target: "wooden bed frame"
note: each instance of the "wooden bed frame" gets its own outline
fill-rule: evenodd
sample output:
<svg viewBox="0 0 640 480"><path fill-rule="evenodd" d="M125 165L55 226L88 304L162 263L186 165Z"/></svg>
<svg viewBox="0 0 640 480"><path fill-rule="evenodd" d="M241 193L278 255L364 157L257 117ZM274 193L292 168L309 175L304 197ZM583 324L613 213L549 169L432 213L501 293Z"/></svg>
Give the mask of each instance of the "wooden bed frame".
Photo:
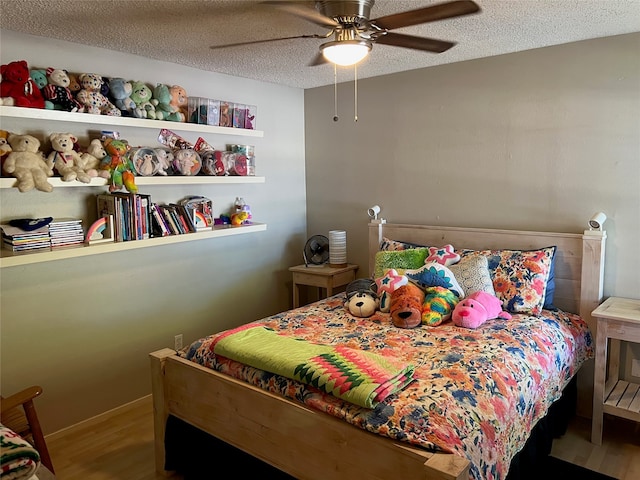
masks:
<svg viewBox="0 0 640 480"><path fill-rule="evenodd" d="M469 460L457 455L431 452L365 431L331 416L178 357L171 348L150 353L154 412L156 470L169 476L173 473L164 469L165 452L164 437L167 417L171 414L264 461L300 479L385 479L394 478L430 480L469 480ZM590 313L602 300L605 232L573 234L378 223L369 223L369 271L373 273L374 257L382 237L425 245L453 244L457 249L534 249L556 245L556 287L554 304L566 311L578 313L587 321L594 334L596 326ZM579 414L581 409L590 409L592 398L592 372L578 378Z"/></svg>

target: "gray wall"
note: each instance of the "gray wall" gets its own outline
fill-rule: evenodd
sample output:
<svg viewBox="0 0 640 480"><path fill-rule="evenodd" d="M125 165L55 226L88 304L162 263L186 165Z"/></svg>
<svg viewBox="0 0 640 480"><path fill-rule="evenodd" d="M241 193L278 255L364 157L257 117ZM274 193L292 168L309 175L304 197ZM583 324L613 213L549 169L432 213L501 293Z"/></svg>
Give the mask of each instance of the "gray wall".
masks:
<svg viewBox="0 0 640 480"><path fill-rule="evenodd" d="M146 187L140 190L160 202L176 201L190 193L212 197L216 214L227 211L239 194L251 205L254 220L268 224L266 232L2 269L0 314L1 388L4 397L32 384L40 384L45 390L37 405L46 434L151 393L148 352L173 345L174 335L183 333L185 344L209 333L291 308L291 282L288 267L302 262L301 251L306 237L303 90L236 78L85 46L1 31L1 63L24 59L33 67L55 66L77 72L92 72L153 83L158 82L183 85L189 94L258 105L257 128L264 131L264 138L225 137L201 135L218 149L229 143L249 143L256 146L257 175L266 177L265 184ZM15 190L1 190L0 219L52 216L95 216L95 195L107 188L58 188L49 194L34 191L22 194ZM156 145L155 132L122 128L121 135L133 144ZM73 125L50 124L45 130L67 132ZM199 134L189 133L184 137L194 142ZM10 121L2 119L0 127L10 129Z"/></svg>
<svg viewBox="0 0 640 480"><path fill-rule="evenodd" d="M412 71L358 81L358 123L353 122L354 82L338 84L339 122L333 122L333 86L305 90L307 221L309 235L336 229L347 230L348 260L361 266L360 275L366 274L367 207L380 204L383 217L393 222L476 227L582 232L593 213L603 210L608 216L604 294L640 298L640 85L640 33L635 33ZM341 72L341 78L353 78L353 71Z"/></svg>

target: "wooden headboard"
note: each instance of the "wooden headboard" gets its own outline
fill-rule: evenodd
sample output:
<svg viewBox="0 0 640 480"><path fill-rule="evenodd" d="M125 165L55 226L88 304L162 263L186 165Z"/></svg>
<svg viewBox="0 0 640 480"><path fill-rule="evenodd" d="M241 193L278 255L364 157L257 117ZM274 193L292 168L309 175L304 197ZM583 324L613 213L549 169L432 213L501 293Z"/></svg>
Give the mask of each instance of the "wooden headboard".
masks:
<svg viewBox="0 0 640 480"><path fill-rule="evenodd" d="M380 242L383 236L390 239L429 246L453 245L457 249L507 249L530 250L556 245L555 268L555 276L556 286L553 304L565 311L579 314L588 324L595 336L596 324L590 314L602 300L603 290L604 257L606 232L563 233L503 230L382 223L369 223L369 274L373 274L375 262L375 254L379 249ZM591 410L592 372L592 362L588 362L579 381L579 397L578 414L589 417Z"/></svg>

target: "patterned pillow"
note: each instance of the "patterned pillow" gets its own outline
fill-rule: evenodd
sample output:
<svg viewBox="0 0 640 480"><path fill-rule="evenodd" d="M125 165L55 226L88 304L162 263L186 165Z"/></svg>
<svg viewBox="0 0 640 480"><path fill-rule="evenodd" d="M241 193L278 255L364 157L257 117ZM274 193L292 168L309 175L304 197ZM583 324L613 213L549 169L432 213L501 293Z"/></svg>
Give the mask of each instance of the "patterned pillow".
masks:
<svg viewBox="0 0 640 480"><path fill-rule="evenodd" d="M390 239L384 236L380 244L379 250L386 251L400 251L417 248L424 247L423 245L419 245L411 243L394 240Z"/></svg>
<svg viewBox="0 0 640 480"><path fill-rule="evenodd" d="M490 294L495 295L492 279L489 270L487 257L478 255L473 255L464 257L457 263L448 267L454 275L456 279L465 292L467 296L477 291L482 291Z"/></svg>
<svg viewBox="0 0 640 480"><path fill-rule="evenodd" d="M406 269L417 269L424 265L425 260L428 254L428 249L424 247L419 248L412 248L404 250L394 251L378 251L375 256L374 277L376 279L382 277L388 269L395 269L399 274L403 274Z"/></svg>
<svg viewBox="0 0 640 480"><path fill-rule="evenodd" d="M519 250L487 250L481 251L465 250L461 251L461 257L474 256L487 256L488 266L496 295L502 302L504 309L511 313L521 313L537 315L541 312L544 305L546 290L552 263L555 252L555 245L538 250L523 251Z"/></svg>

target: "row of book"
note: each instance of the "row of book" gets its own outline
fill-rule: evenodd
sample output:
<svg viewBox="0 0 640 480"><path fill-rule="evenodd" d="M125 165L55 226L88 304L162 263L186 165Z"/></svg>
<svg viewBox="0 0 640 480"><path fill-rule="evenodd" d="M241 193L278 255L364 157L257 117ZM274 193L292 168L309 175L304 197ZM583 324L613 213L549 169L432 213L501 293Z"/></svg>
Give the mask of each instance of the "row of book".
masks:
<svg viewBox="0 0 640 480"><path fill-rule="evenodd" d="M152 202L150 195L118 192L97 195L97 205L98 217L113 217L114 241L126 241L141 240L156 237L193 233L201 229L196 222L195 211L187 205L173 204L164 205Z"/></svg>
<svg viewBox="0 0 640 480"><path fill-rule="evenodd" d="M2 232L2 242L4 248L17 252L34 250L46 248L67 247L81 245L84 241L84 233L82 225L82 220L78 219L64 218L59 219L54 219L49 223L41 227L31 230L24 230L16 226L5 224L0 225Z"/></svg>

